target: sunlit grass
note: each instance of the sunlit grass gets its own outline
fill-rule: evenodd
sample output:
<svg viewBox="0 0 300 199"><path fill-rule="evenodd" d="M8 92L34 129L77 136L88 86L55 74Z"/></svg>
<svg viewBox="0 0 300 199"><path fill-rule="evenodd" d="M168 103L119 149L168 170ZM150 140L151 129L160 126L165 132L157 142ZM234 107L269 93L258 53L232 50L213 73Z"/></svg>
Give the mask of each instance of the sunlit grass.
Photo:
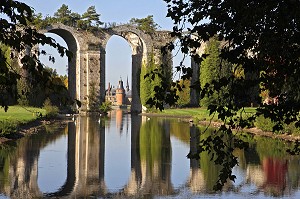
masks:
<svg viewBox="0 0 300 199"><path fill-rule="evenodd" d="M203 115L207 115L208 117L209 113L206 108L185 108L183 109L166 109L161 112L164 114L172 115L185 116L190 116Z"/></svg>
<svg viewBox="0 0 300 199"><path fill-rule="evenodd" d="M0 136L1 136L16 132L19 125L23 124L36 120L39 116L40 114L45 115L46 111L44 109L38 108L28 107L14 106L10 106L7 112L2 108L0 108Z"/></svg>
<svg viewBox="0 0 300 199"><path fill-rule="evenodd" d="M0 108L0 120L14 121L17 122L23 123L35 120L36 119L37 119L39 113L42 113L42 115L45 115L45 110L40 108L28 107L14 106L10 106L7 112L5 112L3 108Z"/></svg>
<svg viewBox="0 0 300 199"><path fill-rule="evenodd" d="M218 119L217 114L214 114L210 115L208 110L204 107L200 107L202 108L192 108L174 109L166 109L161 112L161 114L173 116L189 116L195 118L199 120L208 120L212 119L214 121L218 121ZM251 107L247 107L242 110L243 114L249 116L255 113L256 112L256 108Z"/></svg>

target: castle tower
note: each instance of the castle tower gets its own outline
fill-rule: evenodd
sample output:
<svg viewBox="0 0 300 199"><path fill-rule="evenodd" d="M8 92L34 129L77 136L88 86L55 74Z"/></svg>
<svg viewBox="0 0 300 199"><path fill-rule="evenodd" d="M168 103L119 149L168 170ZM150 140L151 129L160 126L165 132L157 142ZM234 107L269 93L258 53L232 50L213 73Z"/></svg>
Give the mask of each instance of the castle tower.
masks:
<svg viewBox="0 0 300 199"><path fill-rule="evenodd" d="M130 89L129 88L128 75L127 77L127 82L126 87L126 91L127 93Z"/></svg>
<svg viewBox="0 0 300 199"><path fill-rule="evenodd" d="M116 90L116 105L120 106L124 104L125 104L125 90L124 88L122 79L120 78L118 86Z"/></svg>
<svg viewBox="0 0 300 199"><path fill-rule="evenodd" d="M108 84L107 95L110 96L111 94L111 88L110 81Z"/></svg>

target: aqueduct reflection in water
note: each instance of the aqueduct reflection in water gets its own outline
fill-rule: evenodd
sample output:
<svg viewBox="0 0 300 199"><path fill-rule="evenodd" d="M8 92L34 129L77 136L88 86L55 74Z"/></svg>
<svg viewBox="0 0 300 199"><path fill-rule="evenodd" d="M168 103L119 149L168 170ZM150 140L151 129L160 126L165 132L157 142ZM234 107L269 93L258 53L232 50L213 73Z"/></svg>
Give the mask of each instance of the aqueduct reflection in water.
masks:
<svg viewBox="0 0 300 199"><path fill-rule="evenodd" d="M10 155L2 168L0 163L0 169L8 171L0 173L0 192L11 198L18 198L26 196L29 198L48 197L60 198L69 197L107 196L111 197L124 196L142 197L146 195L160 196L179 195L182 189L188 189L190 193L211 193L218 176L220 168L212 163L208 154L204 153L200 156L200 160L189 160L184 157L190 150L195 152L198 139L190 139L198 136L199 129L184 123L173 121L153 118L149 119L138 116L132 116L119 112L115 112L111 120L100 120L90 117L78 117L75 122L70 122L63 133L44 133L20 140L12 150L15 155ZM240 168L235 171L244 177L242 184L255 184L258 190L263 190L271 195L293 194L299 186L300 173L297 168L299 162L297 158L275 158L271 156L266 156L257 151L247 153L236 150L236 154L240 160ZM39 176L39 160L42 149L62 136L66 136L67 140L66 162L67 172L65 181L57 190L51 193L42 193L38 180ZM242 189L229 182L224 188L238 192ZM117 140L121 138L127 141L122 143ZM118 186L111 185L116 181L118 181ZM123 171L127 174L119 175Z"/></svg>
<svg viewBox="0 0 300 199"><path fill-rule="evenodd" d="M75 122L68 123L67 130L67 176L65 182L56 192L50 193L42 193L38 185L38 164L40 152L43 148L61 135L59 134L47 134L43 140L36 138L23 140L22 147L18 147L18 155L14 160L10 160L9 177L9 181L8 186L4 186L1 192L12 198L16 198L24 196L39 197L61 197L65 196L72 197L81 197L93 195L101 196L109 194L118 195L126 195L147 194L152 193L156 195L169 195L175 193L171 181L171 148L170 135L168 129L162 129L155 125L147 125L141 128L142 118L138 116L123 115L122 111L117 111L114 116L116 124L110 124L112 121L101 121L100 124L98 119L90 117L78 117ZM119 134L123 133L130 137L129 147L131 150L129 157L131 162L130 175L127 182L122 189L116 190L112 190L108 189L105 181L105 151L108 146L115 143L105 143L106 130L111 128ZM153 133L144 130L152 127L158 128L153 130ZM122 164L117 158L114 164ZM164 128L169 128L166 123Z"/></svg>

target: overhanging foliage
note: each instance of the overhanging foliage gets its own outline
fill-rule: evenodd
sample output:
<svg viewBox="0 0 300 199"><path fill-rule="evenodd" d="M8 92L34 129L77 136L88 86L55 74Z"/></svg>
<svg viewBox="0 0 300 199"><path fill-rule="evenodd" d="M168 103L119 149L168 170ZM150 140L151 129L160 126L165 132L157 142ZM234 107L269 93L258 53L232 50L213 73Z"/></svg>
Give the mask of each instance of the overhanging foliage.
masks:
<svg viewBox="0 0 300 199"><path fill-rule="evenodd" d="M233 129L246 127L259 115L264 115L275 122L274 130L281 130L284 123L296 122L296 126L300 126L299 114L300 108L298 78L300 74L299 62L300 58L300 11L300 2L295 0L282 1L278 0L271 1L263 0L244 0L240 1L224 0L165 0L168 4L168 16L174 21L172 36L180 39L182 53L189 53L199 64L207 55L198 56L197 51L201 44L217 34L217 40L226 42L220 53L220 58L236 66L233 75L213 81L208 85L199 89L199 84L190 86L199 90L201 98L212 92L211 87L218 90L230 84L229 93L222 97L227 99L225 104L210 104L208 108L211 114L217 112L219 117L225 124L218 131L222 133L220 138L218 133L212 134L201 141L198 152L207 151L218 156L215 163L224 166L214 189L221 189L228 178L234 181L235 177L232 173L232 168L238 163L232 153L234 148L246 148L248 144L234 138ZM263 100L258 98L250 99L258 105L257 114L252 117L245 117L242 113L249 100L252 91L257 92L268 91L271 98L275 99L272 104L262 104ZM161 108L165 102L174 103L169 96L158 99ZM188 68L181 71L187 71L184 78L191 77L192 72ZM236 70L243 71L244 77L237 78ZM222 140L224 136L231 141L229 146ZM199 154L188 154L192 158L199 157ZM174 45L170 44L166 49L170 50L174 49ZM166 93L167 89L157 91Z"/></svg>

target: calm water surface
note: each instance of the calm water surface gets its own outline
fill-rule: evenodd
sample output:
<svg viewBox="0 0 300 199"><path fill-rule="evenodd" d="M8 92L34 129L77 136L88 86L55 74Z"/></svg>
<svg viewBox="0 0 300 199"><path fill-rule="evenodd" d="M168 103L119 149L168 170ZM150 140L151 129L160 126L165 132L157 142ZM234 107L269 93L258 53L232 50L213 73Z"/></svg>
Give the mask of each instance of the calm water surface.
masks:
<svg viewBox="0 0 300 199"><path fill-rule="evenodd" d="M220 167L213 164L208 153L202 153L199 160L190 160L185 157L190 150L194 151L199 139L191 139L201 131L197 128L173 119L151 118L136 116L132 116L121 111L114 111L105 119L89 117L78 117L75 121L68 124L65 129L58 129L53 126L47 128L45 132L0 146L0 198L139 198L300 198L299 184L300 180L300 160L298 156L290 156L285 153L286 143L274 139L258 138L247 138L251 146L249 150L235 150L235 154L239 159L239 166L234 169L234 173L237 177L236 182L227 182L222 192L214 192L213 187L218 177Z"/></svg>

